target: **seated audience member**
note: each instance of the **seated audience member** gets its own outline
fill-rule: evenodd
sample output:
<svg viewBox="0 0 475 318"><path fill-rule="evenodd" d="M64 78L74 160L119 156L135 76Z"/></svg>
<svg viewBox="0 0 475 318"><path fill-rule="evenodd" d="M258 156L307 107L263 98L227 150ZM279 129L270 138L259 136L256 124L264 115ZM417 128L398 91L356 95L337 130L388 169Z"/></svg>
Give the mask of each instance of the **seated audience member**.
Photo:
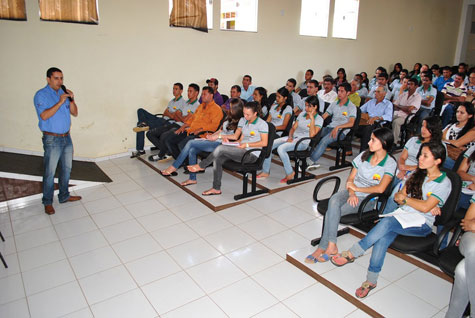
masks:
<svg viewBox="0 0 475 318"><path fill-rule="evenodd" d="M360 88L360 82L357 80L353 79L350 84L351 86L351 91L349 97L350 101L356 106L359 107L361 103L361 98L358 93L358 92Z"/></svg>
<svg viewBox="0 0 475 318"><path fill-rule="evenodd" d="M418 85L416 79L410 78L407 82L407 90L398 96L397 100L393 103L394 113L392 124L393 133L394 137L394 141L397 145L399 139L401 126L403 125L407 116L411 114L416 113L420 107L421 103L421 97L416 91ZM402 89L406 89L403 84Z"/></svg>
<svg viewBox="0 0 475 318"><path fill-rule="evenodd" d="M358 129L362 136L361 139L360 152L362 152L368 148L368 143L375 123L382 121L386 121L389 123L391 123L393 115L393 106L391 102L385 98L386 91L384 86L380 86L375 89L375 97L368 102L361 106L361 117L359 129Z"/></svg>
<svg viewBox="0 0 475 318"><path fill-rule="evenodd" d="M168 160L170 156L167 156L168 148L166 145L165 141L174 131L182 126L195 112L199 105L198 98L200 87L196 84L193 83L188 86L187 94L188 98L183 107L179 108L172 105L170 110L170 106L166 109L164 115L170 118L168 121L169 125L164 125L150 129L145 136L159 149L159 153L156 155L152 155L147 158L151 161L157 161Z"/></svg>
<svg viewBox="0 0 475 318"><path fill-rule="evenodd" d="M388 74L386 73L380 73L377 78L377 85L373 86L368 95L366 100L368 100L376 97L374 93L377 87L381 87L379 86L385 87L386 94L385 99L390 100L391 100L392 95L389 89L388 82Z"/></svg>
<svg viewBox="0 0 475 318"><path fill-rule="evenodd" d="M330 77L325 77L323 81L323 89L318 91L318 95L323 101L328 103L332 103L336 101L338 97L336 92L334 90L334 83L332 78Z"/></svg>
<svg viewBox="0 0 475 318"><path fill-rule="evenodd" d="M440 68L438 64L433 64L431 67L432 77L432 81L434 84L435 85L436 80L441 76L440 72L441 72Z"/></svg>
<svg viewBox="0 0 475 318"><path fill-rule="evenodd" d="M300 84L296 89L295 92L298 93L302 90L307 89L307 86L310 81L313 78L314 72L312 69L308 69L305 73L304 77L305 79L305 81Z"/></svg>
<svg viewBox="0 0 475 318"><path fill-rule="evenodd" d="M444 94L444 103L447 104L441 115L442 123L444 127L452 121L455 109L454 103L459 103L464 102L467 95L467 89L463 83L464 73L457 73L453 82L447 83L445 85L441 92Z"/></svg>
<svg viewBox="0 0 475 318"><path fill-rule="evenodd" d="M464 218L460 224L464 232L459 245L459 251L464 257L456 266L453 286L448 310L444 318L456 318L463 317L468 304L470 302L470 308L471 316L473 316L475 312L475 236L475 194L471 200L471 204Z"/></svg>
<svg viewBox="0 0 475 318"><path fill-rule="evenodd" d="M208 87L211 87L213 91L213 99L218 106L220 106L224 103L223 99L221 95L218 91L218 81L216 78L213 78L206 80L207 85L208 83ZM199 102L202 103L202 99L200 96Z"/></svg>
<svg viewBox="0 0 475 318"><path fill-rule="evenodd" d="M389 82L392 83L395 79L399 79L400 72L403 70L402 64L400 63L395 63L393 70L389 75Z"/></svg>
<svg viewBox="0 0 475 318"><path fill-rule="evenodd" d="M244 153L251 149L266 147L268 140L268 124L258 116L258 105L254 102L247 102L243 110L244 118L240 120L238 127L242 130L239 142L239 146L221 145L216 148L208 157L196 165L188 166L188 170L195 173L203 170L212 163L213 165L213 184L212 188L203 192L202 195L221 195L221 182L223 169L222 164L229 160L240 162L244 159L244 163L252 163L256 161L260 155L260 151L255 151L243 158Z"/></svg>
<svg viewBox="0 0 475 318"><path fill-rule="evenodd" d="M406 77L407 79L408 70L406 69L404 69L399 72L399 77L392 82L389 86L389 87L391 90L392 97L393 101L395 101L399 95L401 86L403 85L403 81Z"/></svg>
<svg viewBox="0 0 475 318"><path fill-rule="evenodd" d="M318 248L311 254L306 257L305 262L309 263L326 262L334 255L338 253L337 240L337 234L340 217L357 212L361 203L368 194L375 193L383 193L390 184L396 169L396 161L387 153L392 147L393 137L391 131L387 128L379 128L372 133L369 145L369 150L359 154L352 162L353 168L347 180L345 189L339 191L330 198L324 220L323 231ZM365 207L369 210L374 208L374 203L370 203Z"/></svg>
<svg viewBox="0 0 475 318"><path fill-rule="evenodd" d="M268 107L267 90L262 87L258 87L254 90L253 95L253 101L254 101L258 104L259 108L259 117L263 118L267 118L268 112Z"/></svg>
<svg viewBox="0 0 475 318"><path fill-rule="evenodd" d="M286 87L281 87L276 93L276 100L274 104L270 107L269 114L267 118L267 122L271 122L275 126L277 132L278 135L281 135L283 130L286 128L292 115L292 101L290 96L290 92L288 91Z"/></svg>
<svg viewBox="0 0 475 318"><path fill-rule="evenodd" d="M337 89L341 84L346 83L348 82L346 78L346 70L343 68L339 68L337 71L337 76L335 80L335 85Z"/></svg>
<svg viewBox="0 0 475 318"><path fill-rule="evenodd" d="M462 62L458 65L457 69L457 73L456 73L452 75L452 79L455 80L456 75L459 74L463 74L463 81L464 85L468 85L469 81L467 75L466 75L468 71L468 66L466 63Z"/></svg>
<svg viewBox="0 0 475 318"><path fill-rule="evenodd" d="M451 68L447 66L444 66L442 69L442 76L439 76L433 83L434 87L435 85L438 91L442 91L446 83L452 82L454 81L451 77L452 71L451 73Z"/></svg>
<svg viewBox="0 0 475 318"><path fill-rule="evenodd" d="M363 101L365 101L369 92L367 88L368 83L366 83L365 82L362 75L360 74L356 74L354 77L355 80L359 82L360 86L360 88L356 91L360 97L362 102ZM361 102L360 101L360 104L361 106ZM367 80L365 81L367 82Z"/></svg>
<svg viewBox="0 0 475 318"><path fill-rule="evenodd" d="M227 112L230 110L230 103L232 98L241 99L241 87L238 85L234 85L231 87L230 94L230 98L224 103L221 106L224 111Z"/></svg>
<svg viewBox="0 0 475 318"><path fill-rule="evenodd" d="M457 208L468 209L472 195L475 194L475 146L471 146L464 154L464 158L457 171L457 173L461 178L463 182L462 185L462 191L460 199Z"/></svg>
<svg viewBox="0 0 475 318"><path fill-rule="evenodd" d="M187 158L189 165L195 165L197 161L197 155L201 152L211 152L223 142L224 140L225 142L238 140L241 134L241 127L238 127L238 124L243 117L243 107L244 105L241 99L237 98L231 98L230 107L230 111L225 121L220 129L211 135L204 137L189 140L173 164L166 169L161 171L162 176L167 176L176 175L176 170L181 167ZM188 180L182 182L181 185L186 186L196 184L196 173L190 173Z"/></svg>
<svg viewBox="0 0 475 318"><path fill-rule="evenodd" d="M244 75L243 79L242 79L241 94L241 98L245 101L251 101L253 97L253 93L255 89L255 86L252 86L252 77L249 75Z"/></svg>
<svg viewBox="0 0 475 318"><path fill-rule="evenodd" d="M417 78L417 74L418 76L421 70L422 64L420 63L415 63L415 64L412 71L408 74L408 77L411 78Z"/></svg>
<svg viewBox="0 0 475 318"><path fill-rule="evenodd" d="M305 112L301 112L291 129L288 136L278 138L274 140L273 147L272 149L277 149L280 158L283 164L286 176L281 181L281 183L285 183L294 177L294 173L290 161L289 156L287 152L295 149L296 144L301 138L310 137L314 137L319 132L323 124L323 118L318 114L319 100L317 96L311 96L305 100ZM259 175L260 179L269 176L270 172L272 155L264 160L262 171ZM307 148L311 140L307 140L302 142L297 150L303 150Z"/></svg>
<svg viewBox="0 0 475 318"><path fill-rule="evenodd" d="M296 80L293 78L291 78L287 80L285 87L289 92L292 97L293 104L291 105L295 106L300 105L302 102L300 95L295 92Z"/></svg>
<svg viewBox="0 0 475 318"><path fill-rule="evenodd" d="M416 115L418 118L418 132L420 132L420 128L423 120L430 115L431 111L435 108L435 101L437 93L436 89L432 85L432 76L422 76L421 80L423 85L419 86L416 91L421 97L421 106L419 110Z"/></svg>
<svg viewBox="0 0 475 318"><path fill-rule="evenodd" d="M331 257L332 263L339 267L353 262L357 258L363 255L366 250L373 246L366 280L355 292L356 297L363 298L367 296L370 291L376 288L378 277L383 265L387 249L398 235L424 237L430 234L436 215L441 213L435 207L442 207L451 192L451 182L444 172L439 171L446 156L445 149L441 143L429 143L421 145L421 154L418 159L418 167L394 198L401 205L400 209L404 212L417 214L425 221L422 225L403 228L395 216L383 217L368 233L363 239L356 243L348 250Z"/></svg>
<svg viewBox="0 0 475 318"><path fill-rule="evenodd" d="M321 134L322 138L309 159L313 162L309 167L309 169L314 169L320 167L316 163L324 153L328 145L337 140L339 131L344 128L341 139L347 134L351 127L353 127L357 112L356 106L348 99L351 89L350 84L344 82L338 89L338 100L331 104L323 115L323 120L331 116L331 121L328 126L324 127Z"/></svg>
<svg viewBox="0 0 475 318"><path fill-rule="evenodd" d="M144 132L154 128L161 127L166 127L171 124L167 119L172 118L167 115L171 115L171 114L181 110L185 103L184 99L182 98L183 86L181 83L175 83L173 86L173 92L174 98L169 102L167 107L165 111L165 115L169 117L165 118L158 117L141 108L137 109L137 115L138 119L137 126L133 128L133 131L137 133L136 136L136 151L132 153L131 158L135 158L141 155L145 154L144 148L145 134Z"/></svg>
<svg viewBox="0 0 475 318"><path fill-rule="evenodd" d="M426 73L430 72L429 66L427 64L423 64L420 69L419 73L415 76L411 77L414 78L418 81L418 86L421 82L421 78L424 73Z"/></svg>
<svg viewBox="0 0 475 318"><path fill-rule="evenodd" d="M374 87L378 85L378 79L379 75L383 73L387 74L387 72L385 68L381 66L379 66L375 71L375 76L373 77L369 83L369 85L368 90L371 91Z"/></svg>
<svg viewBox="0 0 475 318"><path fill-rule="evenodd" d="M177 130L167 136L165 142L169 151L175 159L179 156L180 152L189 140L193 139L199 136L199 133L206 131L216 131L218 128L223 115L221 107L217 105L213 99L213 87L205 86L202 91L201 98L203 102L199 106L194 114Z"/></svg>
<svg viewBox="0 0 475 318"><path fill-rule="evenodd" d="M362 82L362 87L368 88L367 89L368 93L369 91L369 86L370 88L368 76L366 72L361 72L360 74L362 78L361 84Z"/></svg>
<svg viewBox="0 0 475 318"><path fill-rule="evenodd" d="M474 106L470 103L466 102L458 106L456 114L457 122L444 128L442 140L447 144L447 148L448 156L444 164L447 169L452 169L459 155L468 148L472 147L475 143L474 115L475 111Z"/></svg>
<svg viewBox="0 0 475 318"><path fill-rule="evenodd" d="M294 115L297 116L305 110L305 108L302 109L300 108L302 105L305 106L305 102L311 97L314 96L318 98L319 102L319 108L317 108L317 113L320 109L321 114L322 113L324 112L324 103L322 99L318 96L318 81L316 80L310 80L308 84L307 85L307 94L309 95L302 99L302 101L299 105L295 105L293 111L294 111Z"/></svg>
<svg viewBox="0 0 475 318"><path fill-rule="evenodd" d="M401 181L405 182L416 169L418 164L418 160L417 158L420 151L421 145L430 142L441 143L442 134L442 130L440 118L436 116L428 117L422 122L421 134L418 136L414 136L407 141L401 154L398 160L398 168L397 170L391 186L393 190L388 200L385 208L383 214L392 212L398 208L398 204L394 200L394 196L402 187Z"/></svg>
<svg viewBox="0 0 475 318"><path fill-rule="evenodd" d="M469 102L474 103L475 95L475 72L472 71L469 76L469 83L467 87L467 94L466 101Z"/></svg>

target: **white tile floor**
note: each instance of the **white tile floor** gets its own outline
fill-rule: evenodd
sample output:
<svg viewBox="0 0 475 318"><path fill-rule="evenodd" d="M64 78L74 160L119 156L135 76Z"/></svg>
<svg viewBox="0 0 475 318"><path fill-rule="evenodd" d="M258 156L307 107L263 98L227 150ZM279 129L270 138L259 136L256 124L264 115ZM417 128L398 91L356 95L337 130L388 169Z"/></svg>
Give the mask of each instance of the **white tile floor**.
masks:
<svg viewBox="0 0 475 318"><path fill-rule="evenodd" d="M120 158L98 163L115 182L76 191L84 200L63 205L55 204L57 214L47 217L39 200L22 205L17 202L0 215L0 228L7 242L0 242L0 250L9 264L9 269L0 268L0 318L41 317L206 317L366 317L363 312L286 261L286 253L295 250L310 249L309 240L319 235L322 220L311 208L311 197L316 181L271 195L215 213L137 160ZM439 317L446 311L451 285L393 257L389 257L380 278L387 283L376 291L365 302L376 310L395 317ZM321 273L353 290L352 272L343 267L338 273L330 264L319 264ZM368 259L364 257L357 261L358 277L363 275ZM402 312L399 304L408 302L412 304ZM350 244L352 239L342 239L343 244ZM347 171L338 174L344 179L348 175Z"/></svg>

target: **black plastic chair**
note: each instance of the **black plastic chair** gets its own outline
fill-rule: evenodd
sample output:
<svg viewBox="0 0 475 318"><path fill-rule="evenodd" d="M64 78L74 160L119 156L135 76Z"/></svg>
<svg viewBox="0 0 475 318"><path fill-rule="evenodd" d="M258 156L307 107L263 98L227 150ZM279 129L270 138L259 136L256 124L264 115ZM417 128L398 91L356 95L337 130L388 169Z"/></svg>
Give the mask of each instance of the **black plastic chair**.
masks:
<svg viewBox="0 0 475 318"><path fill-rule="evenodd" d="M221 95L223 100L223 104L226 103L229 98L228 95L222 94Z"/></svg>
<svg viewBox="0 0 475 318"><path fill-rule="evenodd" d="M277 137L281 137L288 136L291 129L294 121L295 119L295 115L292 110L292 112L291 116L285 128L286 129L280 130L276 130L276 134L277 132L281 132L283 133L279 136L278 134Z"/></svg>
<svg viewBox="0 0 475 318"><path fill-rule="evenodd" d="M419 119L419 115L416 113L412 114L409 114L405 119L400 131L400 144L398 148L398 149L402 149L406 143L412 136L416 135L418 126Z"/></svg>
<svg viewBox="0 0 475 318"><path fill-rule="evenodd" d="M452 171L457 172L457 171L459 168L464 158L464 155L467 150L466 150L461 153L460 154L457 158L457 160L456 160L452 169ZM448 147L452 145L447 145Z"/></svg>
<svg viewBox="0 0 475 318"><path fill-rule="evenodd" d="M336 149L336 154L335 165L329 168L330 171L347 167L351 166L351 162L346 162L346 153L345 149L351 149L351 143L355 134L358 129L361 116L361 111L359 107L356 107L357 111L357 115L353 127L349 128L350 130L343 139L342 136L343 132L349 129L342 129L338 132L337 141L329 144L329 148Z"/></svg>
<svg viewBox="0 0 475 318"><path fill-rule="evenodd" d="M462 183L461 178L453 171L442 168L441 171L445 172L447 176L450 180L452 185L451 192L444 205L441 209L441 215L437 216L434 225L442 225L443 229L441 233L438 234L432 233L425 237L417 237L398 235L390 247L391 248L402 253L409 254L413 254L418 257L435 265L438 265L437 254L435 251L439 249L439 243L443 238L442 233L447 227L451 227L454 222L461 221L455 210L459 200L461 191Z"/></svg>
<svg viewBox="0 0 475 318"><path fill-rule="evenodd" d="M443 93L441 91L437 91L436 97L435 100L433 112L431 112L431 116L434 115L440 117L441 115L441 111L444 101L445 98Z"/></svg>
<svg viewBox="0 0 475 318"><path fill-rule="evenodd" d="M307 180L314 179L315 175L311 174L307 174L306 170L308 166L306 159L311 156L311 155L318 144L321 138L321 129L313 138L307 137L299 139L295 146L294 150L288 152L290 160L295 161L294 168L294 177L292 180L288 180L286 184L291 184ZM311 140L306 150L297 150L300 144L306 140Z"/></svg>
<svg viewBox="0 0 475 318"><path fill-rule="evenodd" d="M350 225L359 225L358 227L366 231L366 232L374 226L374 221L377 220L384 209L391 192L391 182L389 184L383 193L372 193L364 198L359 207L357 213L349 214L341 217L340 222L341 224ZM341 182L340 178L336 176L332 176L327 178L326 178L317 183L313 193L313 200L318 203L317 208L318 212L324 216L324 221L330 199L338 190ZM318 199L318 194L323 185L334 180L335 184L332 194L328 198L322 199ZM340 236L349 233L349 227L345 227L337 232L337 236ZM375 207L369 211L365 211L366 206L371 202L375 202ZM316 238L311 241L311 245L315 246L320 243L321 238ZM324 222L323 220L322 234L324 230Z"/></svg>
<svg viewBox="0 0 475 318"><path fill-rule="evenodd" d="M237 172L243 175L242 182L243 180L243 190L242 194L236 195L234 197L235 200L237 200L261 194L269 192L269 189L265 188L263 189L257 190L257 171L262 170L262 166L265 158L270 157L275 134L275 127L272 123L268 123L268 142L267 146L262 148L257 149L251 149L245 152L240 162L229 160L224 163L223 167L228 170ZM249 156L252 156L252 152L255 152L260 150L260 154L257 160L253 163L245 163L244 159ZM251 174L251 191L248 191L248 175Z"/></svg>
<svg viewBox="0 0 475 318"><path fill-rule="evenodd" d="M300 90L299 93L298 93L301 98L304 98L308 96L307 89L302 89L304 90Z"/></svg>

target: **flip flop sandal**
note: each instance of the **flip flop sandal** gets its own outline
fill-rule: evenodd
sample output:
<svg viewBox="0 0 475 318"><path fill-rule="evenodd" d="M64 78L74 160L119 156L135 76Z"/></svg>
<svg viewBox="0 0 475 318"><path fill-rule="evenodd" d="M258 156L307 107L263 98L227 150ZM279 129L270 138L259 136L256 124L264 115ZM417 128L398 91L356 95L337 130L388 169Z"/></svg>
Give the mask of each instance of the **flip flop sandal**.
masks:
<svg viewBox="0 0 475 318"><path fill-rule="evenodd" d="M182 187L183 186L188 186L193 185L198 183L196 182L187 182L191 180L189 180L185 181L180 183Z"/></svg>
<svg viewBox="0 0 475 318"><path fill-rule="evenodd" d="M214 193L216 192L206 191L201 194L204 196L209 196L216 195L220 195L222 194L221 191Z"/></svg>
<svg viewBox="0 0 475 318"><path fill-rule="evenodd" d="M318 258L317 258L310 254L311 255L308 255L305 259L305 263L316 263L318 262Z"/></svg>
<svg viewBox="0 0 475 318"><path fill-rule="evenodd" d="M329 255L325 253L324 253L320 255L321 256L317 258L317 261L323 263L329 261L331 257L335 255L336 254L331 254ZM322 259L324 260L319 260Z"/></svg>
<svg viewBox="0 0 475 318"><path fill-rule="evenodd" d="M270 176L265 176L257 175L256 178L259 179L264 179L269 177Z"/></svg>
<svg viewBox="0 0 475 318"><path fill-rule="evenodd" d="M205 172L203 171L205 170L199 170L195 168L189 169L188 167L192 167L190 166L187 167L187 169L189 172L196 173L200 173L201 171Z"/></svg>
<svg viewBox="0 0 475 318"><path fill-rule="evenodd" d="M355 260L354 256L353 258L349 257L348 253L349 252L345 251L340 254L338 254L334 255L331 259L331 261L335 266L340 267L341 267L350 263L353 263ZM343 262L335 261L338 259L342 261Z"/></svg>
<svg viewBox="0 0 475 318"><path fill-rule="evenodd" d="M370 291L377 287L376 285L372 285L372 284L368 282L364 282L361 286L361 287L356 290L355 295L358 298L364 298L368 295Z"/></svg>
<svg viewBox="0 0 475 318"><path fill-rule="evenodd" d="M175 171L171 173L168 173L170 174L163 172L165 171L160 171L160 174L165 177L176 176L179 174Z"/></svg>
<svg viewBox="0 0 475 318"><path fill-rule="evenodd" d="M285 184L283 183L287 183L288 179L286 178L284 178L280 180L280 183Z"/></svg>

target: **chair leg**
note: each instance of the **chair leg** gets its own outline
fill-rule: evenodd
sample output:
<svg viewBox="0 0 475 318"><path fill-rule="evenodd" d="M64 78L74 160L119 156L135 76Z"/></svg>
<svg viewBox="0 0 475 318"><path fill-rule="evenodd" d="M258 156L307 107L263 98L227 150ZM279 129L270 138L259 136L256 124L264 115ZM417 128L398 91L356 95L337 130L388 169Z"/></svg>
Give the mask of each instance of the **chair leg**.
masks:
<svg viewBox="0 0 475 318"><path fill-rule="evenodd" d="M5 241L5 240L0 230L0 237L3 242Z"/></svg>
<svg viewBox="0 0 475 318"><path fill-rule="evenodd" d="M247 191L248 185L247 187L248 179L248 175L247 173L243 175L243 193L238 195L234 195L234 200L238 200L249 197L265 193L268 193L269 191L267 188L259 190L257 190L257 172L253 171L252 174L251 186L252 188L250 192Z"/></svg>
<svg viewBox="0 0 475 318"><path fill-rule="evenodd" d="M5 268L8 268L8 266L2 254L1 253L0 251L0 259L2 262Z"/></svg>
<svg viewBox="0 0 475 318"><path fill-rule="evenodd" d="M350 229L349 226L337 231L337 237L344 235L349 233ZM312 240L311 241L311 245L314 246L318 245L320 242L321 241L321 237L319 237ZM325 223L325 219L326 215L325 213L323 220L322 229L321 233L323 234L324 233Z"/></svg>

